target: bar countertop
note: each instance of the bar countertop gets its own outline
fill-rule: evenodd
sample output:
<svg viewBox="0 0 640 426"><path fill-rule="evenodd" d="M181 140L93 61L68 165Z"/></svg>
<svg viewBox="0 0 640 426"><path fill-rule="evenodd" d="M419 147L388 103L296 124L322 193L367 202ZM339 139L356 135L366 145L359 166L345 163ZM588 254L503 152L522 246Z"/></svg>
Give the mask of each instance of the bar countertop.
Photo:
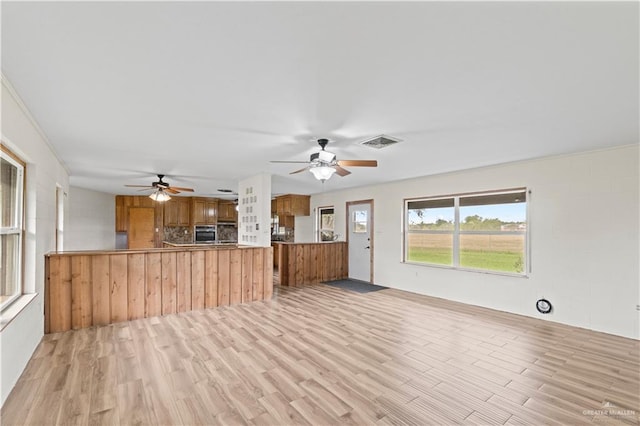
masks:
<svg viewBox="0 0 640 426"><path fill-rule="evenodd" d="M235 243L201 244L183 244L165 243L169 247L160 248L134 249L95 250L79 251L65 251L59 252L53 251L45 254L46 257L54 256L77 255L87 255L91 256L96 255L127 254L154 253L159 253L175 251L187 251L210 250L220 250L243 249L262 248L260 247L245 245L239 245Z"/></svg>
<svg viewBox="0 0 640 426"><path fill-rule="evenodd" d="M185 248L183 247L192 248L211 248L224 247L226 248L235 246L239 246L237 242L221 242L208 244L184 243L174 243L166 241L162 241L165 246L176 247Z"/></svg>
<svg viewBox="0 0 640 426"><path fill-rule="evenodd" d="M330 241L310 242L295 242L275 241L271 241L271 244L276 244L295 245L316 244L331 244L340 243L344 243L347 241Z"/></svg>

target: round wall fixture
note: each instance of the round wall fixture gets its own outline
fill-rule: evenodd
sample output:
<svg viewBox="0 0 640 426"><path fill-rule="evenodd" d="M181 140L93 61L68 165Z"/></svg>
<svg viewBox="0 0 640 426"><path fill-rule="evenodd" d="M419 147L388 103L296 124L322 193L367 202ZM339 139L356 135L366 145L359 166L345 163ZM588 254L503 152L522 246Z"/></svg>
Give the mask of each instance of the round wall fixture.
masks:
<svg viewBox="0 0 640 426"><path fill-rule="evenodd" d="M536 301L536 308L540 313L545 314L550 313L552 309L552 305L551 304L547 299L542 298Z"/></svg>

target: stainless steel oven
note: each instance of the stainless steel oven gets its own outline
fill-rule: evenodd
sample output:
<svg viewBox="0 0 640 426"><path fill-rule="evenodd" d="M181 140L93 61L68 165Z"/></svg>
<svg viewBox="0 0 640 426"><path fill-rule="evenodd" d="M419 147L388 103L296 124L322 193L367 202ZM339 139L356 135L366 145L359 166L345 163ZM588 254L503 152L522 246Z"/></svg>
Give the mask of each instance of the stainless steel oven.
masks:
<svg viewBox="0 0 640 426"><path fill-rule="evenodd" d="M216 225L194 225L194 244L212 244L217 242L217 229Z"/></svg>

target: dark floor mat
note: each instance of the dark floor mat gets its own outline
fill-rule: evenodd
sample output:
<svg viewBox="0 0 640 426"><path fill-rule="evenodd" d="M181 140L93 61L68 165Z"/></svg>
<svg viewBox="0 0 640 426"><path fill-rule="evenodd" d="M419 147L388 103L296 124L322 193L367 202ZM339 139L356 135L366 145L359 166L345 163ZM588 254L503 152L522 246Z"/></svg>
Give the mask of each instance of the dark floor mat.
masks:
<svg viewBox="0 0 640 426"><path fill-rule="evenodd" d="M387 287L380 286L361 281L347 279L342 280L330 281L322 283L329 285L352 291L359 293L365 293L377 291L387 289Z"/></svg>

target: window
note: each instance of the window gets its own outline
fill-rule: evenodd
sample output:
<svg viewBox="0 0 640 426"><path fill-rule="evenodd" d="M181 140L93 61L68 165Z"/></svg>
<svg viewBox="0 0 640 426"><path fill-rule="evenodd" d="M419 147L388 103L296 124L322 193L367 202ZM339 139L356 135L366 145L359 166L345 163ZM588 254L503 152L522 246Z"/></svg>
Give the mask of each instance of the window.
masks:
<svg viewBox="0 0 640 426"><path fill-rule="evenodd" d="M2 205L0 236L0 309L6 307L15 299L22 294L22 270L23 216L24 164L3 146L0 152L0 198Z"/></svg>
<svg viewBox="0 0 640 426"><path fill-rule="evenodd" d="M527 192L524 188L518 190L405 200L405 261L463 269L490 271L519 274L525 274L527 259Z"/></svg>
<svg viewBox="0 0 640 426"><path fill-rule="evenodd" d="M359 211L354 211L352 218L352 233L367 233L367 227L368 223L367 218L367 210L363 210Z"/></svg>
<svg viewBox="0 0 640 426"><path fill-rule="evenodd" d="M335 220L334 207L319 207L317 211L318 211L318 228L318 241L333 241L336 234L334 233L335 229Z"/></svg>

